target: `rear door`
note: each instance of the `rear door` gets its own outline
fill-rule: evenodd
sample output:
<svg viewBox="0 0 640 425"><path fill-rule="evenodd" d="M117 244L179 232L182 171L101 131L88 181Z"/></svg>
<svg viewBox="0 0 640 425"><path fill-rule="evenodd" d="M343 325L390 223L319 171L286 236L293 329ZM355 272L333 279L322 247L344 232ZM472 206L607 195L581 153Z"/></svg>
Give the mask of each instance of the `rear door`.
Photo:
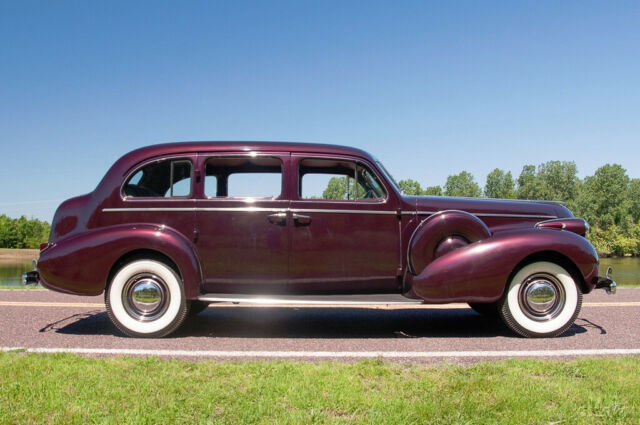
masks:
<svg viewBox="0 0 640 425"><path fill-rule="evenodd" d="M201 155L200 168L204 177L200 185L201 191L197 204L196 218L198 233L197 245L202 263L204 279L203 291L211 293L217 292L238 293L276 293L285 291L288 278L289 238L286 219L289 202L285 197L286 189L284 170L289 160L289 153L271 153L221 154Z"/></svg>

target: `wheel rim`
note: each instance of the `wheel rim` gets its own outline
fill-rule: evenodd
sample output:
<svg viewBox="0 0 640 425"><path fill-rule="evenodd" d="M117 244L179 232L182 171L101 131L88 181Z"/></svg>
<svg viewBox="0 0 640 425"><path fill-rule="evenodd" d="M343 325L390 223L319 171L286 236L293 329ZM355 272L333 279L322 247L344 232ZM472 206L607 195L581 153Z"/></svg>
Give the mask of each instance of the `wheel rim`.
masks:
<svg viewBox="0 0 640 425"><path fill-rule="evenodd" d="M134 276L125 283L122 293L122 299L123 305L127 313L133 318L139 321L152 321L162 316L167 309L170 301L170 297L167 285L161 278L155 275L147 273L142 273Z"/></svg>
<svg viewBox="0 0 640 425"><path fill-rule="evenodd" d="M551 320L558 316L563 310L566 299L564 288L560 281L552 275L544 273L538 273L528 277L522 284L519 291L518 300L523 313L529 318L539 322L543 322Z"/></svg>

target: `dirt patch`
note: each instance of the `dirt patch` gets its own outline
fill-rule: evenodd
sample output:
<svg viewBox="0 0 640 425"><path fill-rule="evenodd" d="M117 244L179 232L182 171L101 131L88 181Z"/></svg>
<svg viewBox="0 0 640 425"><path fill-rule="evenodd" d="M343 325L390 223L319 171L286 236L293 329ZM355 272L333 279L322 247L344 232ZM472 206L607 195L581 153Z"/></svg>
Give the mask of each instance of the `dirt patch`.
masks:
<svg viewBox="0 0 640 425"><path fill-rule="evenodd" d="M34 258L39 258L39 249L12 249L0 248L0 263L9 263L29 261Z"/></svg>

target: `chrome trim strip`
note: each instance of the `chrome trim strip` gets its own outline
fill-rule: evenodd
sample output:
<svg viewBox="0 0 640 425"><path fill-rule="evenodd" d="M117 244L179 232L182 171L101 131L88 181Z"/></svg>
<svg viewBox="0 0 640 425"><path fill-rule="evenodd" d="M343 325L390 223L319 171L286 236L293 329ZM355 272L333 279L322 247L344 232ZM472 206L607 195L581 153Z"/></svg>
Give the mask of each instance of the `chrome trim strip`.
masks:
<svg viewBox="0 0 640 425"><path fill-rule="evenodd" d="M409 299L401 301L394 300L384 301L369 301L365 300L361 301L343 300L314 300L262 297L256 297L254 298L226 296L222 297L218 296L205 296L198 296L198 301L215 302L227 302L266 305L395 305L418 304L424 304L424 300L417 300Z"/></svg>
<svg viewBox="0 0 640 425"><path fill-rule="evenodd" d="M492 217L515 218L521 218L544 219L555 219L559 217L555 216L547 215L525 214L512 214L490 213L469 213L477 217ZM442 211L404 211L400 214L405 215L433 215Z"/></svg>
<svg viewBox="0 0 640 425"><path fill-rule="evenodd" d="M103 208L101 212L272 212L327 213L360 214L395 215L398 214L394 211L374 210L352 210L330 209L309 209L287 208L274 208L252 207L220 207L216 208L202 207L157 207L141 208L133 207L131 208Z"/></svg>
<svg viewBox="0 0 640 425"><path fill-rule="evenodd" d="M350 210L334 209L306 209L292 208L288 211L295 212L320 213L333 213L356 214L366 214L389 215L397 215L397 212L393 211L383 210L356 210L348 209Z"/></svg>
<svg viewBox="0 0 640 425"><path fill-rule="evenodd" d="M385 210L365 210L343 209L316 209L294 208L275 208L253 207L149 207L145 208L132 207L128 208L103 208L101 212L198 212L235 212L279 212L324 213L359 214L390 215L396 215L398 212ZM470 213L478 217L528 218L537 219L554 219L558 216L519 214L475 213ZM433 215L440 212L430 211L402 211L401 215Z"/></svg>

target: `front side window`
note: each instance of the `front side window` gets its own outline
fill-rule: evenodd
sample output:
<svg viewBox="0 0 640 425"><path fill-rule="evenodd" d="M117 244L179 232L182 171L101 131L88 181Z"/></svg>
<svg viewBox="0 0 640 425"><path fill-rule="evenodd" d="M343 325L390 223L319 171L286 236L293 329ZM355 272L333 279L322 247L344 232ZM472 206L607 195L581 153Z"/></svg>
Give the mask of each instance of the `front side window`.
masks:
<svg viewBox="0 0 640 425"><path fill-rule="evenodd" d="M144 166L136 172L131 177L124 186L124 194L129 197L138 198L161 197L169 198L172 197L188 197L191 193L191 185L192 163L188 160L181 159L177 160L163 160L151 163Z"/></svg>
<svg viewBox="0 0 640 425"><path fill-rule="evenodd" d="M386 195L384 188L375 175L366 167L354 161L326 159L302 159L299 166L299 196L303 199L348 200L372 200L383 199Z"/></svg>
<svg viewBox="0 0 640 425"><path fill-rule="evenodd" d="M227 198L276 198L280 196L282 189L282 163L278 158L264 157L219 157L210 159L206 162L205 181L205 193L206 197Z"/></svg>

